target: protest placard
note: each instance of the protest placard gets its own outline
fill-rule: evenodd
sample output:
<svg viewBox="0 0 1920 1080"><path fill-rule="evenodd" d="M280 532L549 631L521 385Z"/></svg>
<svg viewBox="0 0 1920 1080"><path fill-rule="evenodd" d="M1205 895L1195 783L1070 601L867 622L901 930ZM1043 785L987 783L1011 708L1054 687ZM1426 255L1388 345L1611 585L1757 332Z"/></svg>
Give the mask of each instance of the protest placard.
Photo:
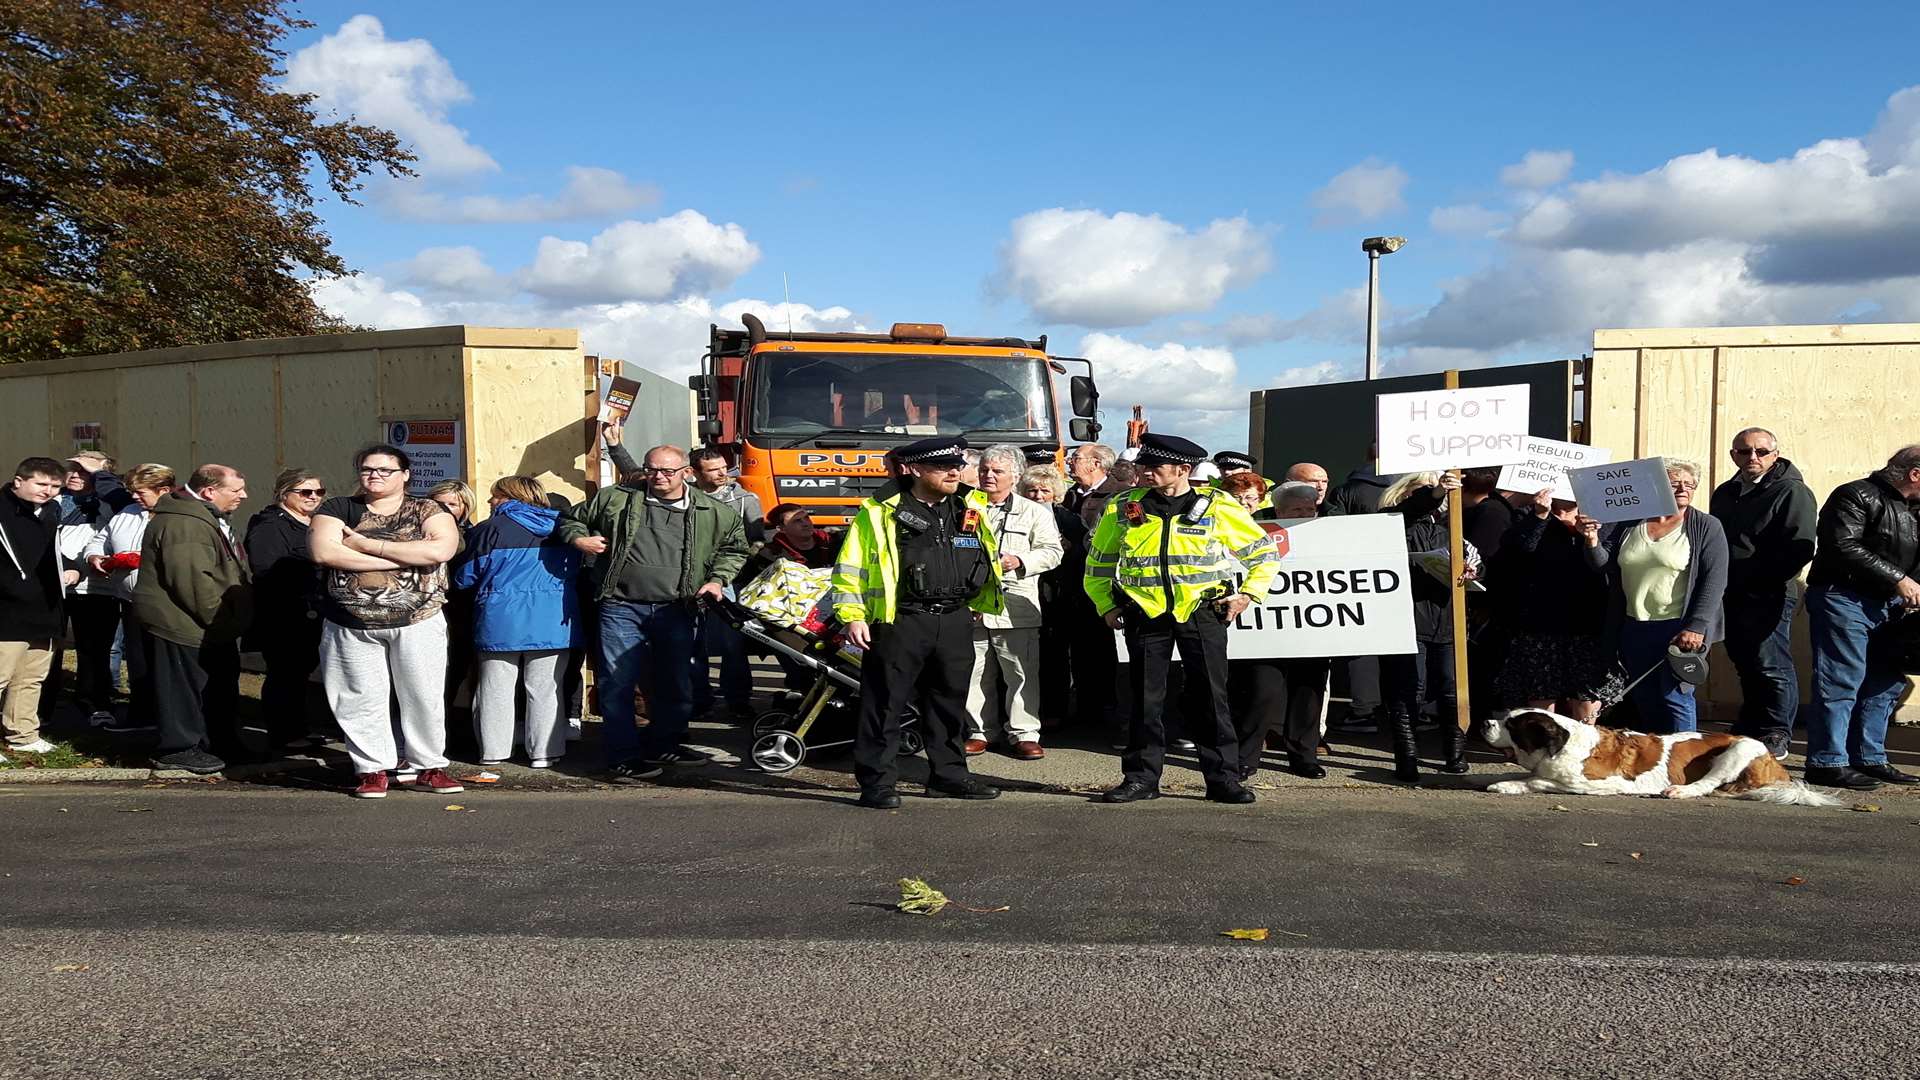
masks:
<svg viewBox="0 0 1920 1080"><path fill-rule="evenodd" d="M639 382L620 376L602 375L599 379L599 389L601 404L597 419L600 423L623 424L631 411L639 390Z"/></svg>
<svg viewBox="0 0 1920 1080"><path fill-rule="evenodd" d="M1505 465L1526 460L1529 422L1529 387L1523 384L1380 395L1376 397L1377 472L1390 474Z"/></svg>
<svg viewBox="0 0 1920 1080"><path fill-rule="evenodd" d="M1602 523L1639 520L1676 514L1677 506L1662 458L1646 458L1571 470L1568 474L1571 487L1582 514Z"/></svg>
<svg viewBox="0 0 1920 1080"><path fill-rule="evenodd" d="M1383 515L1311 519L1279 523L1285 532L1288 552L1265 601L1247 607L1228 630L1229 659L1401 654L1415 652L1410 568L1404 528L1398 517ZM1124 634L1118 634L1121 660L1126 660Z"/></svg>
<svg viewBox="0 0 1920 1080"><path fill-rule="evenodd" d="M1502 490L1532 495L1544 488L1553 487L1555 499L1570 500L1575 498L1566 476L1567 469L1594 466L1611 461L1611 449L1539 438L1530 436L1526 440L1527 460L1509 465L1502 469L1496 485Z"/></svg>

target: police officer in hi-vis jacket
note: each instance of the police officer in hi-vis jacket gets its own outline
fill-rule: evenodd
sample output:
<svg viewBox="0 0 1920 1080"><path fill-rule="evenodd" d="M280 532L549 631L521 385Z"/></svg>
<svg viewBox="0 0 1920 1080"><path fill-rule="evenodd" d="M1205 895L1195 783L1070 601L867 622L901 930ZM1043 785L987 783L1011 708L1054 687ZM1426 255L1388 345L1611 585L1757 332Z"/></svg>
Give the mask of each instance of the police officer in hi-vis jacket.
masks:
<svg viewBox="0 0 1920 1080"><path fill-rule="evenodd" d="M1186 694L1206 696L1199 708L1186 708L1209 800L1237 804L1252 803L1256 796L1241 783L1237 739L1228 704L1227 629L1232 620L1249 604L1265 597L1279 568L1279 556L1268 535L1233 498L1210 487L1195 488L1190 481L1194 466L1207 459L1204 449L1184 438L1151 434L1142 437L1137 460L1145 486L1112 497L1089 541L1084 588L1109 625L1124 631L1136 706L1124 765L1124 781L1102 797L1112 804L1157 798L1167 739L1164 722L1167 680L1176 644L1184 666ZM1237 562L1247 573L1236 591Z"/></svg>
<svg viewBox="0 0 1920 1080"><path fill-rule="evenodd" d="M1000 792L970 776L964 755L965 705L973 662L973 613L1003 613L998 546L988 522L986 495L959 482L966 439L944 436L902 446L893 454L904 474L901 483L887 485L859 507L839 551L831 580L830 601L850 643L868 650L863 658L861 701L854 755L861 807L899 808L897 756L902 712L918 697L924 704L922 719L929 767L927 795L978 800L994 799Z"/></svg>

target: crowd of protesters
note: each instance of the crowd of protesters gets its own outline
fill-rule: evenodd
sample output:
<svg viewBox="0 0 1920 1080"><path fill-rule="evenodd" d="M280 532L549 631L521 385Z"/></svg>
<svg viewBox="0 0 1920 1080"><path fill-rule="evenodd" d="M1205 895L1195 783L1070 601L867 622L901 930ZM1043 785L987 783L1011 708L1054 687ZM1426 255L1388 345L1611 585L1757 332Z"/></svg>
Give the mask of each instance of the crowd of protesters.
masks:
<svg viewBox="0 0 1920 1080"><path fill-rule="evenodd" d="M622 784L709 762L685 740L698 717L750 722L755 713L748 642L714 603L784 560L818 571L834 565L839 542L796 504L763 507L733 479L721 450L652 447L637 461L610 427L606 448L622 480L574 506L527 475L493 481L478 525L476 492L454 480L415 496L405 450L377 444L355 456L351 492L330 491L321 469L285 469L243 531L235 515L253 494L236 468L204 463L183 476L161 463L119 470L101 453L21 461L0 507L0 687L7 753L46 754L42 699L67 641L76 656L71 694L96 729L153 732L155 766L206 774L248 755L237 719L242 649L265 664L260 714L273 755L341 737L360 797L381 798L393 784L442 793L462 790L447 759L448 712L470 686L477 762L553 767L581 732L587 660L602 723L600 770ZM1398 514L1412 553L1447 547L1449 498L1459 489L1473 592L1468 608L1475 708L1549 707L1575 718L1646 730L1683 733L1698 725L1694 689L1666 661L1723 643L1743 691L1737 727L1784 758L1797 720L1805 731L1810 782L1855 789L1915 780L1887 763L1884 735L1920 643L1920 445L1898 449L1883 467L1817 501L1770 431L1754 427L1733 439L1734 475L1699 505L1700 465L1667 458L1676 514L1602 527L1552 492L1497 492L1496 470L1381 476L1363 468L1335 486L1319 464L1298 462L1270 482L1246 454L1220 452L1192 474L1272 528L1327 515ZM964 752L1033 761L1063 728L1122 745L1137 718L1108 623L1085 588L1089 542L1110 502L1135 488L1136 466L1102 444L1075 447L1061 471L1052 447L993 446L969 452L961 480L982 495L1002 603L973 617L972 673L965 692ZM1235 661L1227 679L1244 780L1271 747L1302 777L1324 777L1329 692L1344 687L1352 705L1332 736L1389 728L1400 778L1418 777L1417 730L1431 714L1441 735L1440 768L1464 773L1467 736L1454 724L1453 589L1413 573L1416 651L1402 656ZM1814 657L1810 703L1801 707L1789 628L1804 601ZM333 727L309 708L309 686L317 673Z"/></svg>

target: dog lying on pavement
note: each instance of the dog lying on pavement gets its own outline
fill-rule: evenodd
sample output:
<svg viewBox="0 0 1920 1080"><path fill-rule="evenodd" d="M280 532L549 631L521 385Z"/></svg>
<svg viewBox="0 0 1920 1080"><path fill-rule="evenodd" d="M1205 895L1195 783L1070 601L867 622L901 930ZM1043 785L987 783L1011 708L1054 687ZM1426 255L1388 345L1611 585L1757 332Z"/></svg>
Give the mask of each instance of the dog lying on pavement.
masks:
<svg viewBox="0 0 1920 1080"><path fill-rule="evenodd" d="M1652 735L1594 726L1540 709L1519 709L1485 723L1485 739L1492 747L1512 750L1518 763L1533 773L1528 779L1497 782L1486 790L1498 794L1655 795L1668 798L1689 798L1718 794L1782 805L1837 807L1849 805L1793 780L1759 740L1726 734L1695 732L1670 735Z"/></svg>

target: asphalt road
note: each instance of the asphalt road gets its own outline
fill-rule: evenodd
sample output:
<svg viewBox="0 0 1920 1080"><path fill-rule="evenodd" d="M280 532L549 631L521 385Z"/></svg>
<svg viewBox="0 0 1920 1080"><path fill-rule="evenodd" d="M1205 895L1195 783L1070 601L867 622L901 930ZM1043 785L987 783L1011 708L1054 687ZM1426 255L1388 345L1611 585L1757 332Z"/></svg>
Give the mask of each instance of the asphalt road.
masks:
<svg viewBox="0 0 1920 1080"><path fill-rule="evenodd" d="M1013 794L989 805L913 799L897 814L855 811L838 794L801 790L472 791L449 799L405 792L373 804L318 792L188 785L0 790L0 942L0 1056L16 1076L524 1076L1124 1075L1737 1076L1913 1076L1920 947L1910 929L1920 798L1878 795L1879 813L1620 799L1513 799L1451 791L1282 791L1244 810L1175 797L1136 807L1099 807L1071 794ZM913 917L892 910L902 875L923 875L959 903L1010 911ZM1222 929L1270 928L1266 942L1229 941Z"/></svg>

